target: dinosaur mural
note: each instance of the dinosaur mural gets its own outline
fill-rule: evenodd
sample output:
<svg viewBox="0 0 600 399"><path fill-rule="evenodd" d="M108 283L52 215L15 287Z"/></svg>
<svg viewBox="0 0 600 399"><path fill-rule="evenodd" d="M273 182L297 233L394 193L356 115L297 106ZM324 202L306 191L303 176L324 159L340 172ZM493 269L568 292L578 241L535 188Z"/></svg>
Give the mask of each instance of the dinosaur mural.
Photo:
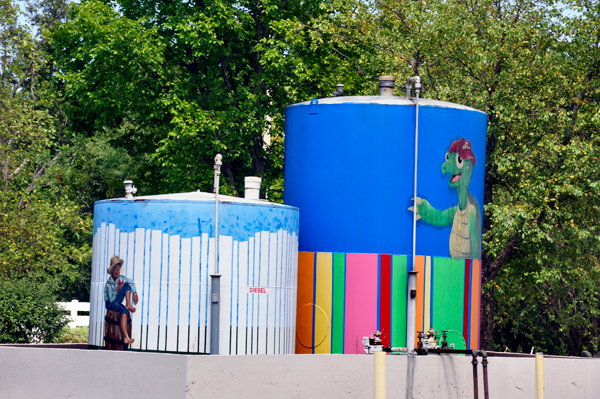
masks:
<svg viewBox="0 0 600 399"><path fill-rule="evenodd" d="M417 197L415 202L417 207L417 220L421 219L426 223L440 227L452 225L449 242L450 255L454 258L466 258L479 259L481 255L481 214L478 202L469 191L469 186L476 162L475 156L471 148L471 142L462 138L453 142L445 156L445 161L442 165L442 175L450 174L449 186L456 189L459 201L457 205L444 210L435 209L425 198ZM413 212L413 206L408 209Z"/></svg>

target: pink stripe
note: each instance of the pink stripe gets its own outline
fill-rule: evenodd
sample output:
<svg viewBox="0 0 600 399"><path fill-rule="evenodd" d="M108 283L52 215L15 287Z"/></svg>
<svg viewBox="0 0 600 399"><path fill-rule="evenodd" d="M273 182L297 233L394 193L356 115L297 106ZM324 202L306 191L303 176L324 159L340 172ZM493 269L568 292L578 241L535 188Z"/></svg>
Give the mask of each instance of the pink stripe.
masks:
<svg viewBox="0 0 600 399"><path fill-rule="evenodd" d="M377 292L378 258L378 254L346 254L346 287L345 310L344 354L364 354L362 342L362 337L370 335L376 331L377 327Z"/></svg>

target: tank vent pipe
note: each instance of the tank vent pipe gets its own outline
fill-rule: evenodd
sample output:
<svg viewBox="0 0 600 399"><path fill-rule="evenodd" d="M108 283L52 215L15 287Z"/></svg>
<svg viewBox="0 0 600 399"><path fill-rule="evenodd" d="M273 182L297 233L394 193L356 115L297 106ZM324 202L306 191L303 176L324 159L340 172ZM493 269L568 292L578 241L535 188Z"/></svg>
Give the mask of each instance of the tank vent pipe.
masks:
<svg viewBox="0 0 600 399"><path fill-rule="evenodd" d="M333 93L334 97L338 97L343 96L343 91L344 85L342 84L337 84L336 89Z"/></svg>
<svg viewBox="0 0 600 399"><path fill-rule="evenodd" d="M244 199L253 199L258 200L260 197L260 188L262 179L260 177L250 176L246 176L245 179L245 192Z"/></svg>
<svg viewBox="0 0 600 399"><path fill-rule="evenodd" d="M133 199L133 194L137 193L137 189L133 184L132 180L125 180L124 182L126 195L125 196L126 199Z"/></svg>
<svg viewBox="0 0 600 399"><path fill-rule="evenodd" d="M390 75L383 75L378 78L379 82L379 92L380 96L393 96L393 94L395 83L395 77Z"/></svg>

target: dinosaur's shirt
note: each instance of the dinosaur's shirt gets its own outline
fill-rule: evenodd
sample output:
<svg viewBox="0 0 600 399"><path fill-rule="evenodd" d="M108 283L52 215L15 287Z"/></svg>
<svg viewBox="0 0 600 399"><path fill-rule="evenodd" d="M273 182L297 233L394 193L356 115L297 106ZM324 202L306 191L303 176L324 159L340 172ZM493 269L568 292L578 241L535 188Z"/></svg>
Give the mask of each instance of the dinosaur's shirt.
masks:
<svg viewBox="0 0 600 399"><path fill-rule="evenodd" d="M469 215L472 209L475 213L477 211L475 205L470 202L468 197L467 200L467 205L464 210L461 211L458 206L453 220L450 238L450 255L454 258L472 258L472 248L471 235L469 227Z"/></svg>

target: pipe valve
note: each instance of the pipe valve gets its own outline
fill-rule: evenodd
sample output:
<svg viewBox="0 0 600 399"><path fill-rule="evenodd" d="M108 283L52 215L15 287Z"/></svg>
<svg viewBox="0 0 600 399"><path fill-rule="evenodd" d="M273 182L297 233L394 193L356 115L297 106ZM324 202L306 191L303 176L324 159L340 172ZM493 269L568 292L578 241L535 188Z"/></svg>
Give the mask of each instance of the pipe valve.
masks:
<svg viewBox="0 0 600 399"><path fill-rule="evenodd" d="M367 354L373 354L374 352L378 352L383 351L383 344L381 338L382 333L380 331L376 331L375 333L370 336L363 337L362 343L365 347L364 351Z"/></svg>
<svg viewBox="0 0 600 399"><path fill-rule="evenodd" d="M419 76L415 76L408 79L406 85L406 98L410 98L411 97L412 85L414 82L416 91L418 98L418 95L422 86L421 81Z"/></svg>

